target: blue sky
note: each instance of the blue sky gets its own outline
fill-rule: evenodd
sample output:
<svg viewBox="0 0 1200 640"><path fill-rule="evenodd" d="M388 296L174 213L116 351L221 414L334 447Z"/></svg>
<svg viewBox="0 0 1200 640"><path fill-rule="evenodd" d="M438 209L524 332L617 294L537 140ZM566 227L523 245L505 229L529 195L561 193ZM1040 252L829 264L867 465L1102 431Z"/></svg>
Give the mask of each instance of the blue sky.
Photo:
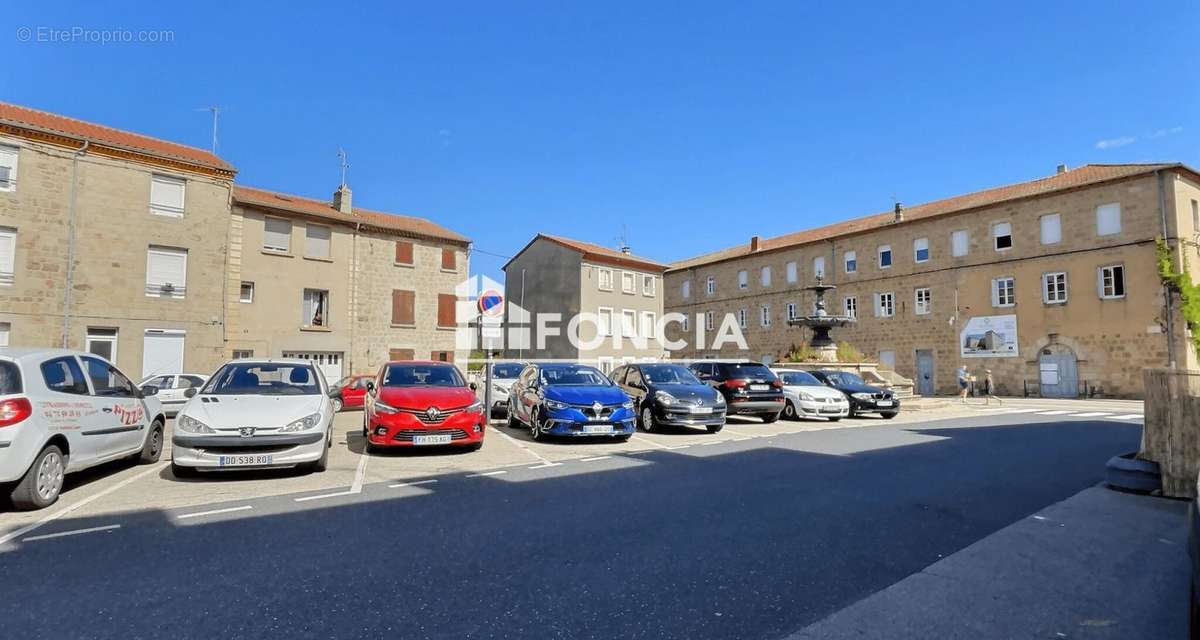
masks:
<svg viewBox="0 0 1200 640"><path fill-rule="evenodd" d="M429 217L475 239L472 271L497 277L504 259L540 230L615 246L624 226L634 252L669 262L745 241L753 234L770 236L891 208L892 196L911 204L1050 174L1057 163L1180 161L1200 166L1200 84L1197 80L1200 3L998 3L992 8L959 7L976 3L909 3L902 9L862 4L820 7L813 3L590 3L175 3L24 3L5 8L10 31L0 36L0 99L199 146L209 146L210 120L200 106L222 105L220 154L238 167L240 183L317 197L329 196L339 180L337 147L350 154L349 182L360 206ZM171 43L109 44L20 41L17 28L170 30Z"/></svg>

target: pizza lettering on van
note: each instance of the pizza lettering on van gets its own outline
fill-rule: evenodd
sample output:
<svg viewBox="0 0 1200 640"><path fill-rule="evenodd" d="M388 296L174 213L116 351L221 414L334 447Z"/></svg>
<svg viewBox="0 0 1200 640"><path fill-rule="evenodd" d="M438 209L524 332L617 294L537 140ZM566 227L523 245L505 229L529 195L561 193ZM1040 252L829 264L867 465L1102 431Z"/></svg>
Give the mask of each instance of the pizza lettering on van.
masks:
<svg viewBox="0 0 1200 640"><path fill-rule="evenodd" d="M113 410L119 421L122 426L131 426L139 423L144 415L144 410L141 403L134 403L130 405L115 405Z"/></svg>

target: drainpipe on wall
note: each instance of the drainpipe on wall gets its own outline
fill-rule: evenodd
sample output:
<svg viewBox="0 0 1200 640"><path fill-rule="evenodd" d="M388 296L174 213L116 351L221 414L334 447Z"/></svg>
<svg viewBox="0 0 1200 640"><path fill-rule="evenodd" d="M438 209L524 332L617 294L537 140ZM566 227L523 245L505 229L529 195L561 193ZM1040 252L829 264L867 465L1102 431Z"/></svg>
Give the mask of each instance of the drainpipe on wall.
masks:
<svg viewBox="0 0 1200 640"><path fill-rule="evenodd" d="M354 235L352 241L352 262L350 278L352 297L350 308L350 344L348 361L349 369L346 375L353 375L357 370L355 366L355 319L356 309L359 302L359 291L357 287L357 274L358 270L357 249L361 223L356 221L354 228Z"/></svg>
<svg viewBox="0 0 1200 640"><path fill-rule="evenodd" d="M1162 286L1165 303L1166 315L1165 313L1167 338L1168 368L1176 368L1176 360L1174 338L1174 328L1172 294L1165 282ZM1170 249L1165 186L1165 177L1162 170L1155 170L1157 179L1162 234L1164 241Z"/></svg>
<svg viewBox="0 0 1200 640"><path fill-rule="evenodd" d="M80 148L74 151L72 158L72 173L69 197L68 220L68 240L66 272L61 343L62 348L69 348L70 325L76 238L75 229L77 178L79 157L86 152L90 145L90 141L85 140Z"/></svg>

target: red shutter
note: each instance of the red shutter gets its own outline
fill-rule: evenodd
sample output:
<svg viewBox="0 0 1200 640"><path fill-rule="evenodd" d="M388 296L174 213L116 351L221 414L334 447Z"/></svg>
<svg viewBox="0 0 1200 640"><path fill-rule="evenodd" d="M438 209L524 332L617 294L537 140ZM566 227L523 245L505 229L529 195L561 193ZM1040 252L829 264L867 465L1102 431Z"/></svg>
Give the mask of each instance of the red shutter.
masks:
<svg viewBox="0 0 1200 640"><path fill-rule="evenodd" d="M409 241L396 241L395 246L395 262L399 264L414 264L413 251L413 243Z"/></svg>
<svg viewBox="0 0 1200 640"><path fill-rule="evenodd" d="M415 353L414 349L389 349L389 360L393 361L404 360L411 360L415 359Z"/></svg>
<svg viewBox="0 0 1200 640"><path fill-rule="evenodd" d="M445 270L456 270L456 253L454 249L450 248L443 248L442 251L441 268Z"/></svg>
<svg viewBox="0 0 1200 640"><path fill-rule="evenodd" d="M415 314L414 310L415 294L413 291L400 290L393 290L392 297L392 324L397 325L411 325L415 324Z"/></svg>
<svg viewBox="0 0 1200 640"><path fill-rule="evenodd" d="M438 294L437 326L444 328L452 328L456 326L456 297L452 294Z"/></svg>
<svg viewBox="0 0 1200 640"><path fill-rule="evenodd" d="M431 360L435 361L453 363L454 361L454 353L451 351L431 351Z"/></svg>

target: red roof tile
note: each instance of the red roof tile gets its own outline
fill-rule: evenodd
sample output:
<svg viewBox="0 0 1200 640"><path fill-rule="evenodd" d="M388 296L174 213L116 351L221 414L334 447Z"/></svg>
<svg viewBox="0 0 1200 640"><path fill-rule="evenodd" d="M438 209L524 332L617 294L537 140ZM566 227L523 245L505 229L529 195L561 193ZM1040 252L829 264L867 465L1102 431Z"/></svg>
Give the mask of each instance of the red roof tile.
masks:
<svg viewBox="0 0 1200 640"><path fill-rule="evenodd" d="M1150 173L1160 169L1179 168L1196 173L1180 163L1159 163L1155 164L1092 164L1040 179L994 188L905 208L901 224L1027 198ZM758 251L750 251L749 242L711 253L672 263L668 269L675 270L691 268L744 256L808 244L896 224L894 212L890 211L761 240Z"/></svg>
<svg viewBox="0 0 1200 640"><path fill-rule="evenodd" d="M354 207L352 214L344 214L334 208L331 202L234 184L233 197L236 203L267 208L281 212L307 215L348 224L362 224L386 232L397 233L401 235L449 241L459 244L469 244L469 238L423 218L375 211Z"/></svg>
<svg viewBox="0 0 1200 640"><path fill-rule="evenodd" d="M0 123L7 124L15 127L35 130L65 136L119 149L165 158L234 173L234 167L209 151L134 133L8 103L0 102Z"/></svg>

